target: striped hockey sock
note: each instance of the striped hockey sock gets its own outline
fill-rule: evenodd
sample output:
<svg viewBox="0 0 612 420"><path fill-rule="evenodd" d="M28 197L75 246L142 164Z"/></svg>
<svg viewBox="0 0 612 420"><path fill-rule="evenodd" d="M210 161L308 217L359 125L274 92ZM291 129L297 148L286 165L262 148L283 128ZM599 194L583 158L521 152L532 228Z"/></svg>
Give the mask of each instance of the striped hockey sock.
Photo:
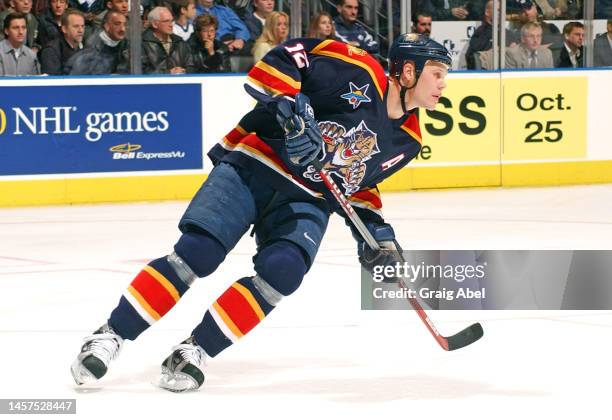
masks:
<svg viewBox="0 0 612 420"><path fill-rule="evenodd" d="M263 320L274 308L262 295L255 284L253 277L247 277L239 280L231 285L212 305L206 312L202 321L192 332L196 341L206 352L209 356L213 357L245 335Z"/></svg>
<svg viewBox="0 0 612 420"><path fill-rule="evenodd" d="M169 312L189 288L178 276L164 256L151 262L136 276L122 296L117 307L112 312L108 323L118 335L125 339L134 340L151 325Z"/></svg>

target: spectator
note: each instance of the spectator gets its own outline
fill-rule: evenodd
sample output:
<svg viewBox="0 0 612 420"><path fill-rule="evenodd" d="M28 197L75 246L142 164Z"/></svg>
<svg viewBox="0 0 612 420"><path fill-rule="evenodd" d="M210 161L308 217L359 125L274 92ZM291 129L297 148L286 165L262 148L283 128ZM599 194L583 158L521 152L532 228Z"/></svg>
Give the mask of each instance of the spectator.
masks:
<svg viewBox="0 0 612 420"><path fill-rule="evenodd" d="M269 51L277 45L281 44L288 38L289 16L283 12L271 12L268 16L261 36L257 40L253 48L252 54L255 62L259 61Z"/></svg>
<svg viewBox="0 0 612 420"><path fill-rule="evenodd" d="M5 0L0 0L0 12L2 12L8 8L7 4L6 6Z"/></svg>
<svg viewBox="0 0 612 420"><path fill-rule="evenodd" d="M92 25L98 30L94 32L102 31L103 22L104 22L106 14L110 11L114 11L122 14L128 18L129 10L129 0L107 0L105 4L106 9L96 15L92 23ZM97 36L98 34L94 34Z"/></svg>
<svg viewBox="0 0 612 420"><path fill-rule="evenodd" d="M575 68L584 67L583 43L584 41L584 25L579 22L569 22L563 27L563 32L565 40L556 61L556 67L565 68L570 67Z"/></svg>
<svg viewBox="0 0 612 420"><path fill-rule="evenodd" d="M188 41L193 33L195 28L191 22L195 19L196 15L195 0L176 0L172 4L172 10L175 20L173 27L173 33L178 36L184 41Z"/></svg>
<svg viewBox="0 0 612 420"><path fill-rule="evenodd" d="M483 0L417 0L416 10L428 13L432 16L433 20L439 21L460 20L480 20L483 18L484 2Z"/></svg>
<svg viewBox="0 0 612 420"><path fill-rule="evenodd" d="M507 48L505 58L506 68L510 69L533 68L553 68L553 59L551 51L546 47L542 47L542 27L537 23L530 22L525 24L521 30L521 42L518 46Z"/></svg>
<svg viewBox="0 0 612 420"><path fill-rule="evenodd" d="M566 17L568 9L568 0L534 0L540 10L541 10L543 18L548 19L554 19Z"/></svg>
<svg viewBox="0 0 612 420"><path fill-rule="evenodd" d="M216 39L217 19L212 15L208 14L204 14L197 17L194 23L195 31L189 42L193 56L194 68L194 73L218 73L231 72L230 57L229 49L224 43Z"/></svg>
<svg viewBox="0 0 612 420"><path fill-rule="evenodd" d="M542 26L542 45L549 46L561 43L561 37L560 32L556 25L547 23L539 19L536 4L531 1L533 0L518 0L517 4L519 9L517 18L510 24L515 39L520 39L520 31L523 25L529 22L538 23Z"/></svg>
<svg viewBox="0 0 612 420"><path fill-rule="evenodd" d="M62 15L68 6L67 0L50 0L49 6L41 15L39 19L39 25L38 42L41 47L45 47L52 40L60 38L61 34L61 21Z"/></svg>
<svg viewBox="0 0 612 420"><path fill-rule="evenodd" d="M150 28L143 32L142 39L142 47L143 71L145 74L150 73L158 73L181 74L193 72L193 62L189 45L179 37L173 34L173 18L171 13L166 7L156 7L149 13L148 17L150 24Z"/></svg>
<svg viewBox="0 0 612 420"><path fill-rule="evenodd" d="M0 27L3 27L3 22L7 15L11 13L19 13L25 15L27 30L25 45L31 49L36 53L40 50L40 46L37 41L38 35L38 19L31 13L32 7L32 0L10 0L9 4L11 7L0 14ZM3 33L0 37L1 40L4 36Z"/></svg>
<svg viewBox="0 0 612 420"><path fill-rule="evenodd" d="M339 0L337 7L338 15L334 20L336 31L336 35L340 41L356 46L372 54L378 54L379 50L378 44L373 37L362 25L357 22L357 16L359 8L358 0Z"/></svg>
<svg viewBox="0 0 612 420"><path fill-rule="evenodd" d="M38 61L34 52L25 45L27 34L27 29L26 16L21 13L10 13L4 17L3 26L3 34L5 39L0 42L0 76L19 76L36 75L40 74Z"/></svg>
<svg viewBox="0 0 612 420"><path fill-rule="evenodd" d="M253 0L253 12L246 15L245 19L245 23L250 33L250 38L252 41L256 41L262 33L266 18L270 13L274 11L275 0Z"/></svg>
<svg viewBox="0 0 612 420"><path fill-rule="evenodd" d="M492 67L477 66L476 54L480 55L481 52L491 51L493 47L492 38L492 32L493 10L494 0L489 0L486 4L484 11L482 23L474 32L470 40L468 48L466 52L466 62L467 68L471 70L483 68L492 69ZM506 29L506 45L507 47L516 45L515 35L510 31Z"/></svg>
<svg viewBox="0 0 612 420"><path fill-rule="evenodd" d="M83 41L85 22L83 13L75 9L69 9L62 15L61 28L63 36L53 40L42 49L40 57L41 67L42 74L57 75L68 74L64 66L73 55L83 48Z"/></svg>
<svg viewBox="0 0 612 420"><path fill-rule="evenodd" d="M308 31L308 37L314 38L325 39L337 40L334 24L332 18L330 14L326 12L321 12L312 18Z"/></svg>
<svg viewBox="0 0 612 420"><path fill-rule="evenodd" d="M96 35L92 39L91 45L73 55L68 61L65 68L68 74L75 75L123 74L129 73L129 47L126 38L127 19L122 13L114 11L109 11L105 15L101 31Z"/></svg>
<svg viewBox="0 0 612 420"><path fill-rule="evenodd" d="M106 6L107 0L69 0L69 7L78 9L84 13L86 24L89 28L85 31L91 33L93 29L92 26L95 26L96 17L102 13L106 10ZM87 39L87 33L86 36Z"/></svg>
<svg viewBox="0 0 612 420"><path fill-rule="evenodd" d="M421 11L423 12L417 12L414 16L412 32L416 33L421 34L429 38L431 34L432 22L432 18L431 14Z"/></svg>
<svg viewBox="0 0 612 420"><path fill-rule="evenodd" d="M594 43L594 66L612 66L612 19L608 19L607 24L607 33L601 34L595 38Z"/></svg>
<svg viewBox="0 0 612 420"><path fill-rule="evenodd" d="M236 14L229 7L221 5L214 5L214 0L199 0L199 4L196 6L197 14L208 13L216 17L218 22L217 37L227 45L230 52L236 52L241 51L244 47L246 42L250 39L250 35L248 29Z"/></svg>

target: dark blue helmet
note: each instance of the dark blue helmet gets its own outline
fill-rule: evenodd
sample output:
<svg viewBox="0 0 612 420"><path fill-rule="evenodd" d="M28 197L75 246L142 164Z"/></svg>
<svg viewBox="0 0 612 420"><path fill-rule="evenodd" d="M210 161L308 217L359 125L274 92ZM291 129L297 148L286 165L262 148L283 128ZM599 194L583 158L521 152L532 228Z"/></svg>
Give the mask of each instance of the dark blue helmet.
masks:
<svg viewBox="0 0 612 420"><path fill-rule="evenodd" d="M415 66L417 80L420 75L427 61L432 60L451 66L451 55L445 47L437 42L423 35L414 33L409 33L398 36L394 41L389 52L389 75L394 78L399 79L401 75L404 65L408 61L412 61Z"/></svg>

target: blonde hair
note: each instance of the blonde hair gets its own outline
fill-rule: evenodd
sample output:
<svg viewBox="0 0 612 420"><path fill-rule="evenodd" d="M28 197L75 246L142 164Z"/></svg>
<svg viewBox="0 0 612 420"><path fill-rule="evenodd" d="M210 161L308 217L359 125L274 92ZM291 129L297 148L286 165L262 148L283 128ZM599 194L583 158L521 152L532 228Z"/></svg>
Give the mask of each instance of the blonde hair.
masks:
<svg viewBox="0 0 612 420"><path fill-rule="evenodd" d="M335 26L332 18L330 14L326 12L321 12L312 17L308 30L308 38L331 39L335 39L336 35ZM324 16L329 19L332 29L330 35L324 37L320 32L319 29L320 22Z"/></svg>
<svg viewBox="0 0 612 420"><path fill-rule="evenodd" d="M277 39L275 35L275 29L280 18L280 17L284 17L289 25L289 17L287 13L274 11L269 14L266 18L262 33L258 39L256 40L256 44L261 43L266 43L270 45L275 46L285 41L286 37L283 39Z"/></svg>

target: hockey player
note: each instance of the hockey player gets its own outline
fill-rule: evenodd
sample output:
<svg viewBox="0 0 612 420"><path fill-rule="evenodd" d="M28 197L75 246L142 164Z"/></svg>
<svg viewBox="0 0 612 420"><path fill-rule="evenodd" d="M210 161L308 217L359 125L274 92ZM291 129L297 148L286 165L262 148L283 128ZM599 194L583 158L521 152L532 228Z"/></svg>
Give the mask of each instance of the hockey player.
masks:
<svg viewBox="0 0 612 420"><path fill-rule="evenodd" d="M260 102L208 153L215 167L189 205L179 224L182 235L169 255L153 260L135 277L102 327L87 338L70 370L77 384L95 381L106 373L109 364L118 354L125 340L133 340L172 308L196 280L214 272L243 235L253 226L258 251L253 258L255 274L236 281L213 303L187 339L175 347L162 364L159 386L170 391L196 390L204 382L203 363L205 358L214 357L256 326L287 296L296 290L313 262L332 212L342 212L310 163L317 158L344 192L381 246L387 249L399 249L392 227L383 220L381 213L382 204L376 185L404 166L420 151L421 138L416 108L433 109L441 96L451 59L447 50L435 41L415 34L405 34L396 39L390 50L390 73L387 77L377 61L363 50L334 40L294 39L271 50L248 74L247 91ZM356 234L360 264L371 268L389 257L388 253L372 252Z"/></svg>

